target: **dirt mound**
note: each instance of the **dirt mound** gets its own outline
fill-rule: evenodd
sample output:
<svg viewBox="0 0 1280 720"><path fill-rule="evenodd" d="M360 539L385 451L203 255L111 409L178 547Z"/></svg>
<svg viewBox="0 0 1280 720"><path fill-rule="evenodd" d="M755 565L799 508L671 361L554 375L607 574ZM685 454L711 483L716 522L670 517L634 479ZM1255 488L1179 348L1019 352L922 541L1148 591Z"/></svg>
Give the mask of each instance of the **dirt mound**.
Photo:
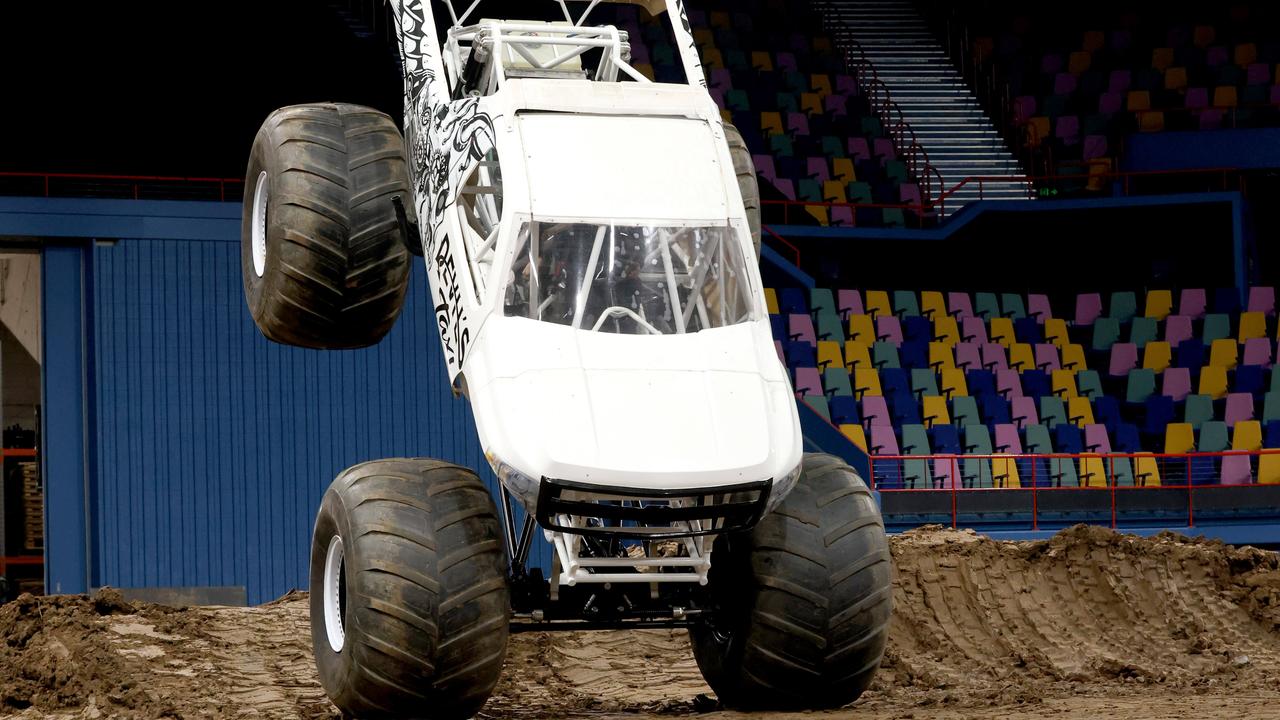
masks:
<svg viewBox="0 0 1280 720"><path fill-rule="evenodd" d="M1031 717L1048 713L1063 717L1184 717L1188 714L1280 717L1280 566L1276 554L1165 534L1147 540L1087 526L1066 530L1046 542L1000 543L970 533L927 527L892 538L895 565L895 618L884 666L857 709L868 717ZM297 593L260 608L169 608L126 601L108 590L93 597L24 598L0 608L0 715L19 713L21 717L338 717L318 686L312 665L306 597ZM522 634L513 638L503 679L482 718L537 718L684 715L706 709L704 686L681 631Z"/></svg>

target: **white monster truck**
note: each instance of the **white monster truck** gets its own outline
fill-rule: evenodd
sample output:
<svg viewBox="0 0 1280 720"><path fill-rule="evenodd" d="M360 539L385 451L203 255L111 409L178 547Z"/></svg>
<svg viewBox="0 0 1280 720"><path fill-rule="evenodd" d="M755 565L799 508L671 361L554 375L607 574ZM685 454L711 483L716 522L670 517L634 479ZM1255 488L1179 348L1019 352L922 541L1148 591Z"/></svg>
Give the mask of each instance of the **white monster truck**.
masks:
<svg viewBox="0 0 1280 720"><path fill-rule="evenodd" d="M497 504L473 470L429 459L378 460L349 468L325 494L314 529L310 574L314 650L324 689L348 716L470 717L487 701L501 672L509 631L687 626L698 665L723 704L746 709L834 707L851 702L867 687L882 656L891 609L890 559L878 510L862 479L835 457L805 454L792 388L772 344L758 263L758 202L750 157L711 99L681 0L620 0L668 17L687 83L654 83L631 65L631 38L615 26L584 23L602 0L574 6L554 0L564 20L549 22L488 19L447 0L391 0L405 65L405 142L386 114L342 103L287 107L269 116L255 140L247 174L242 250L245 295L258 328L273 341L313 348L352 348L376 343L392 327L404 300L410 252L424 256L451 385L471 402L480 441L502 488ZM548 577L527 564L539 533L555 548ZM433 1L448 13L448 31L440 43Z"/></svg>

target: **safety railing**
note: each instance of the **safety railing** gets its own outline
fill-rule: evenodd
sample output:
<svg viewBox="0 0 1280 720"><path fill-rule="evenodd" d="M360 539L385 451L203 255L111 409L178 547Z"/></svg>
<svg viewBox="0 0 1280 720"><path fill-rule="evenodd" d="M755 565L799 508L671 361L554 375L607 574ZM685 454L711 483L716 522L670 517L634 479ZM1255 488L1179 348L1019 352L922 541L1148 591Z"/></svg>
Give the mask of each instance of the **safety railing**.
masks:
<svg viewBox="0 0 1280 720"><path fill-rule="evenodd" d="M870 486L882 494L887 516L912 518L909 522L937 522L944 519L954 525L1021 523L1037 530L1040 526L1082 521L1118 523L1141 522L1196 524L1197 520L1236 520L1260 509L1280 519L1280 449L1175 454L1153 453L870 455ZM1247 488L1260 489L1266 497L1231 492Z"/></svg>
<svg viewBox="0 0 1280 720"><path fill-rule="evenodd" d="M239 201L242 197L244 183L242 179L226 178L132 175L25 172L0 172L0 195L36 197L80 197L117 199L196 200Z"/></svg>

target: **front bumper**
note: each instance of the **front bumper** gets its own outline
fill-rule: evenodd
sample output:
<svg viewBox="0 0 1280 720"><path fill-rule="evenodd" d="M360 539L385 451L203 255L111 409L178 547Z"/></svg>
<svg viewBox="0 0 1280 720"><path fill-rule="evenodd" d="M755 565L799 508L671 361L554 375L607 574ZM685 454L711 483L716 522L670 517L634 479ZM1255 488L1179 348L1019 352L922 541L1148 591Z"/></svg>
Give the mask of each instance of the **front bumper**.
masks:
<svg viewBox="0 0 1280 720"><path fill-rule="evenodd" d="M695 537L751 529L767 511L774 481L766 480L705 488L648 489L607 486L543 478L539 484L535 515L539 525L549 530L585 536L638 538L649 540Z"/></svg>

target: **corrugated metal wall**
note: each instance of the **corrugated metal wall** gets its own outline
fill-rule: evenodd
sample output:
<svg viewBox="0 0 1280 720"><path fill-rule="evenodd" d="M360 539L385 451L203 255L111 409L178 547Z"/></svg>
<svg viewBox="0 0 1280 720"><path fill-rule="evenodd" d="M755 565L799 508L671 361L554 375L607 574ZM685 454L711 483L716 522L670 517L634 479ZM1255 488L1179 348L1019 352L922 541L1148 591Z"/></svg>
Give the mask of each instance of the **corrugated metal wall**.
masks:
<svg viewBox="0 0 1280 720"><path fill-rule="evenodd" d="M94 249L93 328L97 508L94 513L95 583L124 587L187 586L246 586L250 604L267 601L293 588L305 588L311 525L323 491L339 471L360 461L395 456L432 456L475 468L493 485L478 442L468 403L450 395L421 265L415 262L406 308L394 330L378 347L357 351L321 352L287 348L264 340L254 327L242 299L238 243L213 241L124 240Z"/></svg>

